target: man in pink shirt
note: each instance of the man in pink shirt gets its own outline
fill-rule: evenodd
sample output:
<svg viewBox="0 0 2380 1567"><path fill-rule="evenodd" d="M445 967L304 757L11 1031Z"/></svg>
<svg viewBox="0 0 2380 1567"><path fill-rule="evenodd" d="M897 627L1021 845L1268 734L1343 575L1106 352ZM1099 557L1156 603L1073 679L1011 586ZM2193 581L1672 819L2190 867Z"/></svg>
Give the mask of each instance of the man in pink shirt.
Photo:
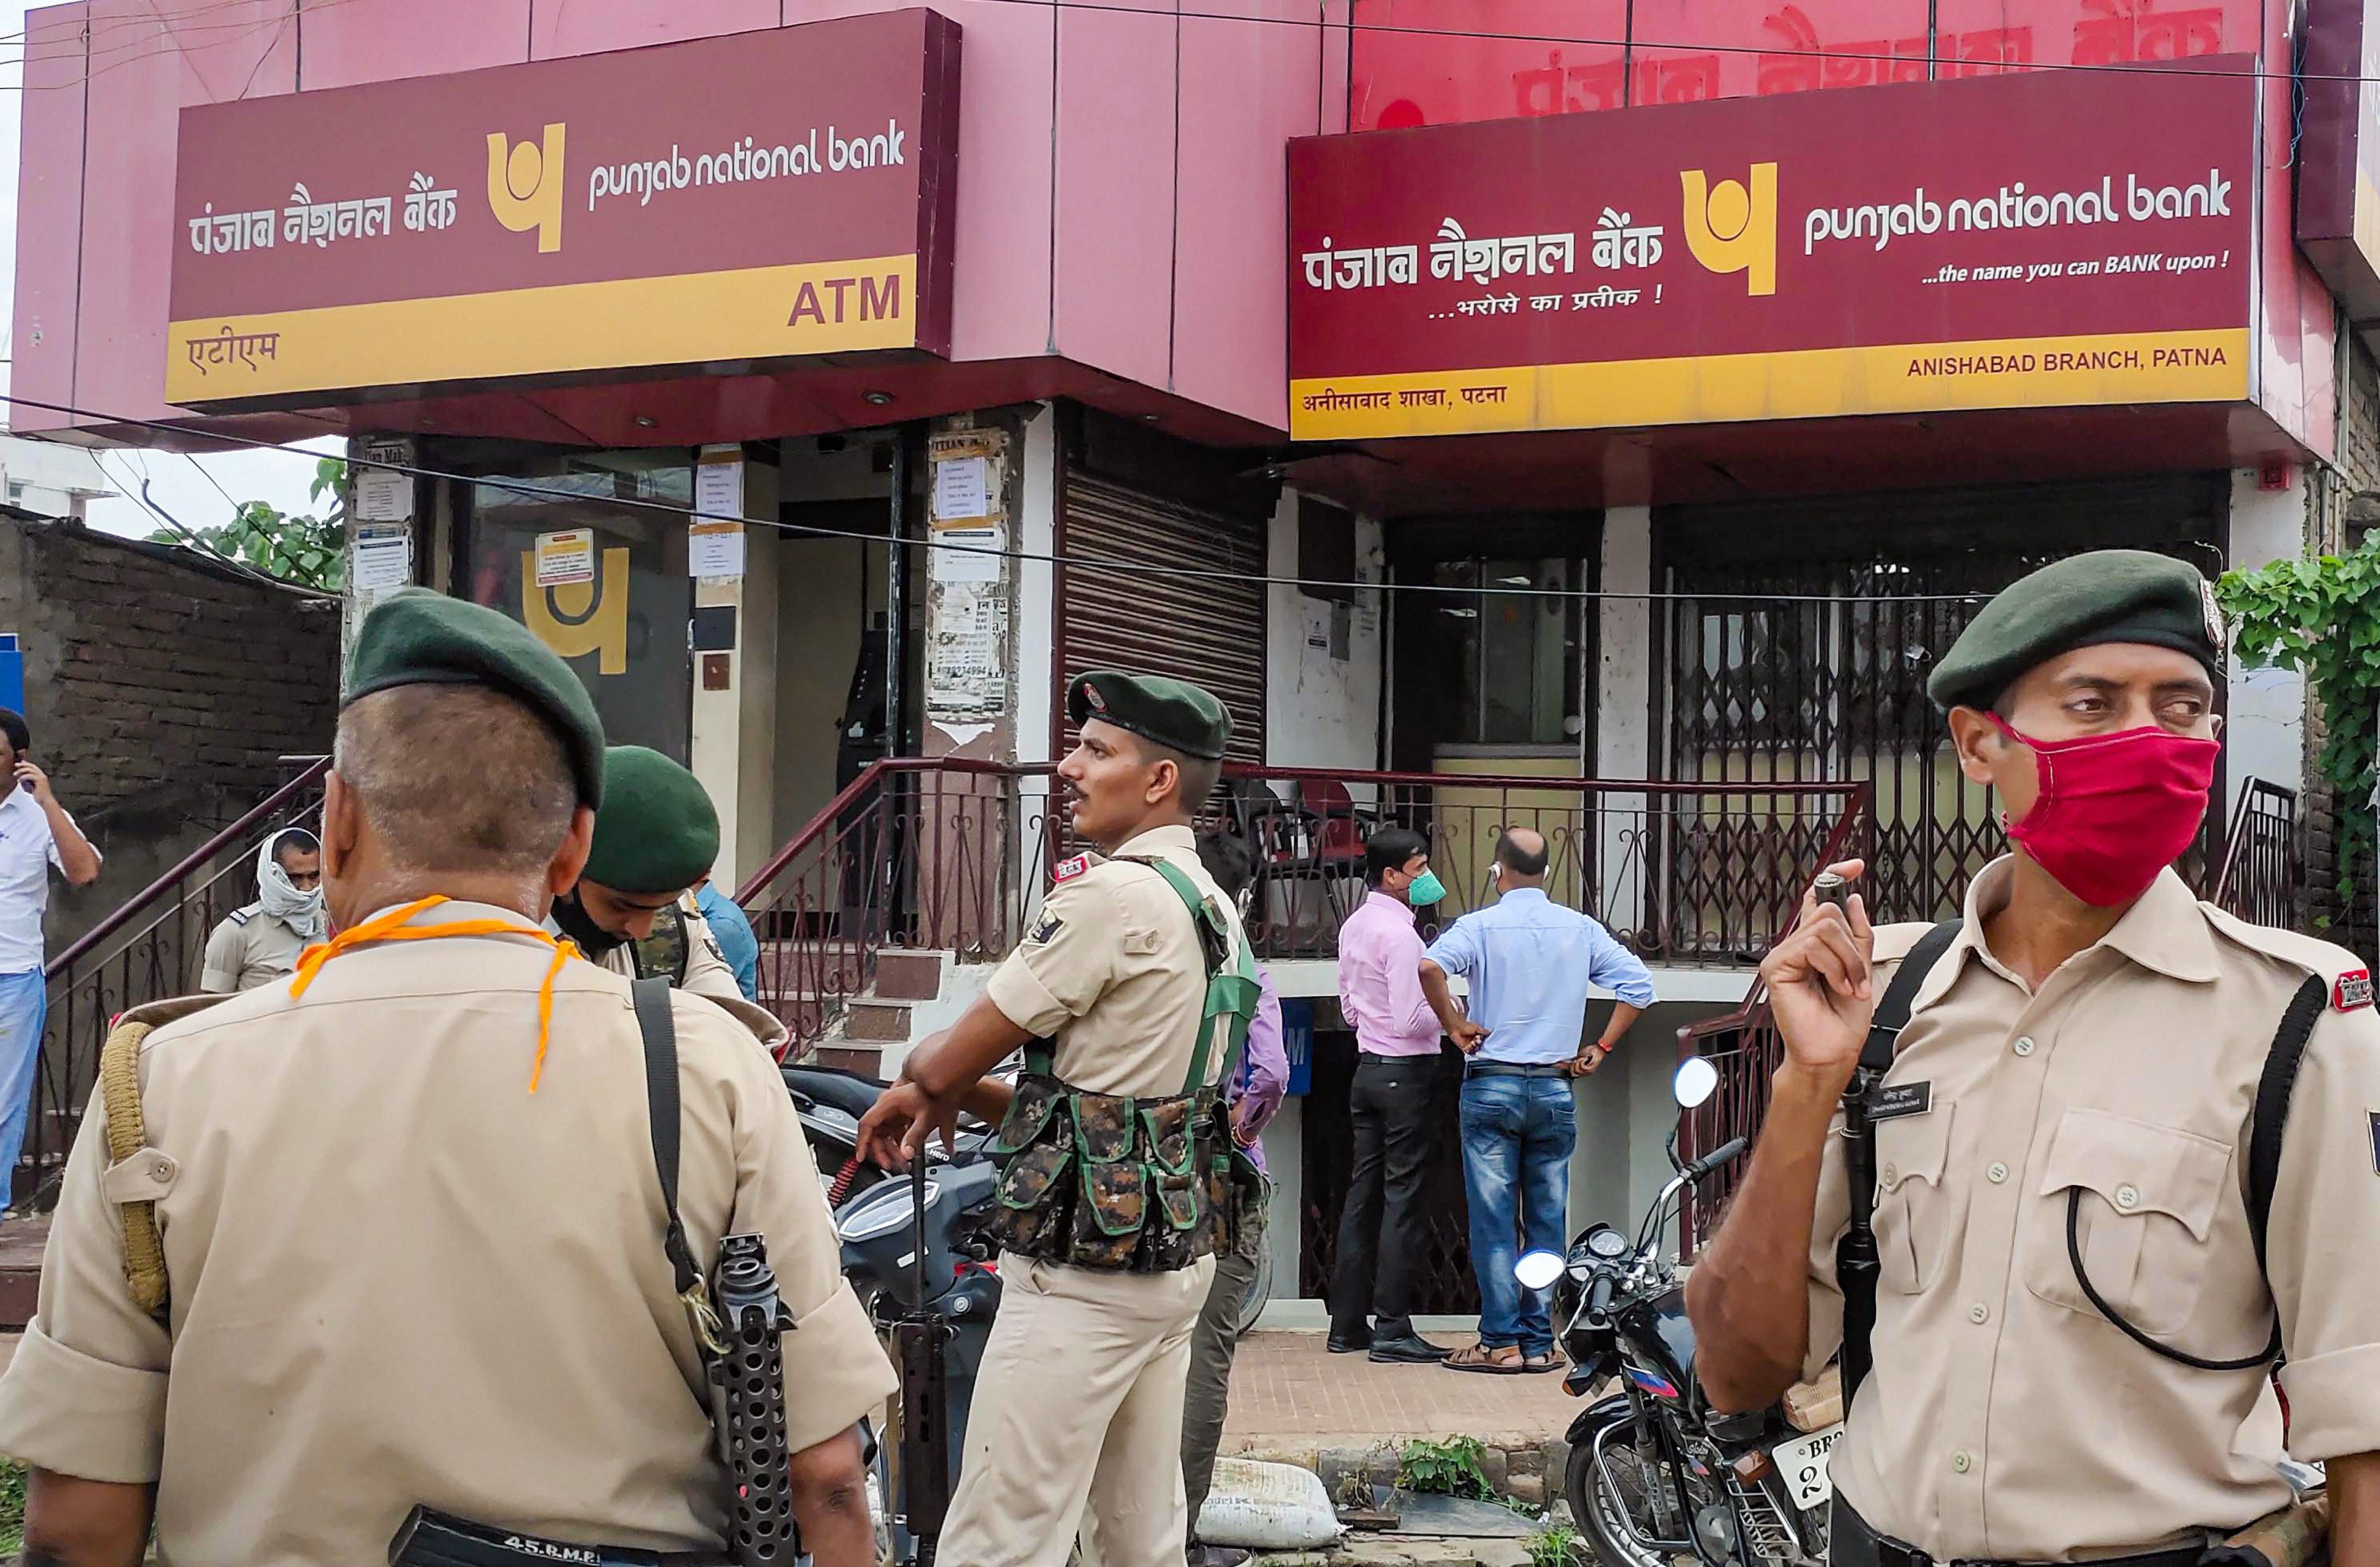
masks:
<svg viewBox="0 0 2380 1567"><path fill-rule="evenodd" d="M1367 897L1342 926L1337 970L1342 1013L1356 1033L1359 1056L1351 1093L1354 1153L1350 1188L1342 1217L1330 1297L1330 1352L1366 1351L1374 1362L1435 1364L1449 1353L1416 1335L1409 1315L1410 1280L1425 1242L1425 1185L1432 1148L1432 1108L1439 1082L1439 1025L1419 981L1423 948L1414 909L1439 902L1445 891L1428 867L1427 841L1413 831L1388 827L1373 834L1366 845Z"/></svg>

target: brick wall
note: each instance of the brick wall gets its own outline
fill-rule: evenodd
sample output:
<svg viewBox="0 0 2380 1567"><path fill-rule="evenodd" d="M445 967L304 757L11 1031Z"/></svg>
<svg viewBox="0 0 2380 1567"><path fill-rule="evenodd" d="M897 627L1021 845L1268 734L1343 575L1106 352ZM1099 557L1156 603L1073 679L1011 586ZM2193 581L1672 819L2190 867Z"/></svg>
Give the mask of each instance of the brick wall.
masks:
<svg viewBox="0 0 2380 1567"><path fill-rule="evenodd" d="M49 935L53 950L133 894L282 781L278 758L326 751L335 720L340 636L338 602L273 587L177 549L124 540L69 523L0 517L0 628L18 631L25 645L27 704L36 759L50 773L59 796L107 858L100 881L86 890L54 882Z"/></svg>

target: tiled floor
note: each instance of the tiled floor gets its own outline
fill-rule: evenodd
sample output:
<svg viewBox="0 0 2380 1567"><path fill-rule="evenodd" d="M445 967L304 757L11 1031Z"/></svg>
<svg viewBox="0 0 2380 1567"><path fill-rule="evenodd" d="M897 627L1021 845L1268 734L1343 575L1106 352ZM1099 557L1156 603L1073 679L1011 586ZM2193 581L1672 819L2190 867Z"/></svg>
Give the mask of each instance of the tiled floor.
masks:
<svg viewBox="0 0 2380 1567"><path fill-rule="evenodd" d="M1254 1447L1357 1445L1422 1436L1518 1437L1533 1442L1561 1435L1584 1403L1562 1391L1560 1374L1498 1376L1451 1371L1441 1367L1376 1365L1361 1354L1330 1355L1320 1332L1257 1332L1242 1342L1235 1358L1223 1449L1227 1453ZM1451 1346L1463 1342L1454 1334L1438 1334L1435 1341Z"/></svg>

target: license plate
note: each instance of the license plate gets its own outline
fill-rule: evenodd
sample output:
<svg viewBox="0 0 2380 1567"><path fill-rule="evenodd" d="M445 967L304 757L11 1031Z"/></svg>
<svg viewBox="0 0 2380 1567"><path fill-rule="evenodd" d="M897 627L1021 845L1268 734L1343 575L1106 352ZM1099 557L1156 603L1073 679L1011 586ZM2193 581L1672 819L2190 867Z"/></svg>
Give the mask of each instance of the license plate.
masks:
<svg viewBox="0 0 2380 1567"><path fill-rule="evenodd" d="M1777 1445L1771 1454L1796 1507L1806 1512L1831 1498L1832 1488L1829 1470L1830 1453L1842 1436L1843 1426L1839 1424L1822 1431Z"/></svg>

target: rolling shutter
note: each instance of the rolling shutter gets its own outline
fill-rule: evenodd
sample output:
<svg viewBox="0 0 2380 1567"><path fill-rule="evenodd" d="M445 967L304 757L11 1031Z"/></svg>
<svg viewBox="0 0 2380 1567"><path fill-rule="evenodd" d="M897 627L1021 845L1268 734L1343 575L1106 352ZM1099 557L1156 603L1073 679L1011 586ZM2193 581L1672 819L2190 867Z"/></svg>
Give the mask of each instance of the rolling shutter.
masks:
<svg viewBox="0 0 2380 1567"><path fill-rule="evenodd" d="M1233 718L1228 759L1259 763L1265 755L1266 590L1260 580L1266 565L1264 519L1201 509L1072 469L1065 480L1061 656L1065 679L1093 668L1175 676L1206 687L1223 702ZM1234 578L1189 577L1136 569L1143 565L1240 574ZM1060 753L1072 747L1073 727L1067 724ZM1085 565L1086 561L1131 563L1117 566Z"/></svg>

